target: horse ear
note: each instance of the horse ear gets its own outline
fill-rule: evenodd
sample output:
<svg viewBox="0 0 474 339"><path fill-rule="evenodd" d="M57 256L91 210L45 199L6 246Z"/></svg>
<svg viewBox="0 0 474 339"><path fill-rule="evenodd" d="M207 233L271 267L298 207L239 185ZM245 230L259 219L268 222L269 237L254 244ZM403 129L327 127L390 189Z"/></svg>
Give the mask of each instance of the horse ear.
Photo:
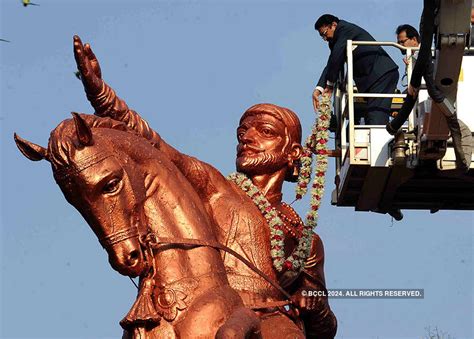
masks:
<svg viewBox="0 0 474 339"><path fill-rule="evenodd" d="M48 157L47 156L47 150L43 147L33 143L21 138L15 132L14 134L14 139L17 146L20 151L24 156L33 161L37 161L45 159L49 161Z"/></svg>
<svg viewBox="0 0 474 339"><path fill-rule="evenodd" d="M84 146L89 146L93 144L93 140L91 128L87 125L86 121L77 113L75 112L70 113L73 115L74 120L76 129L76 133L80 143Z"/></svg>

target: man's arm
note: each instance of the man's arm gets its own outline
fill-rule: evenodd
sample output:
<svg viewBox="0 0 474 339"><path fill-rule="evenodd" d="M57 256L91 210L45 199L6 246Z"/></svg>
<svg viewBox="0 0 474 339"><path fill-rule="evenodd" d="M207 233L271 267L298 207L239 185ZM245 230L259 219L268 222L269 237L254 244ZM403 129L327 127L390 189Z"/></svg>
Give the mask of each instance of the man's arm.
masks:
<svg viewBox="0 0 474 339"><path fill-rule="evenodd" d="M320 105L319 101L319 97L325 92L326 82L327 66L326 66L323 71L317 84L317 85L313 91L312 97L313 99L313 106L315 113L319 109L319 105Z"/></svg>
<svg viewBox="0 0 474 339"><path fill-rule="evenodd" d="M321 92L319 93L323 93L324 90L326 86L326 81L327 69L327 65L326 65L322 72L317 84L316 89L317 89Z"/></svg>
<svg viewBox="0 0 474 339"><path fill-rule="evenodd" d="M326 68L327 68L326 75L326 86L328 85L333 86L337 79L340 72L343 68L345 59L346 52L347 40L352 39L355 35L354 29L344 26L341 23L338 27L337 37L331 50L331 53L328 60Z"/></svg>

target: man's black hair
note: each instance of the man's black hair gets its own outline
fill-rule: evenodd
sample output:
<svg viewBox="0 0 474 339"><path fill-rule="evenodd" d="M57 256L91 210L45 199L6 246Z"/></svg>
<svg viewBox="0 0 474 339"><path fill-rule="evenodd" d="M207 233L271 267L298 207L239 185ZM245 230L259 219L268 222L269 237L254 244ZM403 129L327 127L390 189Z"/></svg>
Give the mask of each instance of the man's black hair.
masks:
<svg viewBox="0 0 474 339"><path fill-rule="evenodd" d="M405 32L407 37L407 38L412 39L414 38L418 41L416 42L420 42L420 36L417 30L412 26L408 24L405 24L398 26L396 30L396 34L399 35L400 33Z"/></svg>
<svg viewBox="0 0 474 339"><path fill-rule="evenodd" d="M330 25L334 22L338 23L339 22L339 18L333 15L329 14L325 14L321 16L320 16L315 23L315 30L319 30L321 27Z"/></svg>

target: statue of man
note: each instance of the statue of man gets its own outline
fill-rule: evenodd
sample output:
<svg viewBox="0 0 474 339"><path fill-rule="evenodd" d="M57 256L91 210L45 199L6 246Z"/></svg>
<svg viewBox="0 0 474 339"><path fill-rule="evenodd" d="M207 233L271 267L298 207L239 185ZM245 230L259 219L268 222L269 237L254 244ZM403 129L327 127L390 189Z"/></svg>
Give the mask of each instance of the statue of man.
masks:
<svg viewBox="0 0 474 339"><path fill-rule="evenodd" d="M88 99L99 116L107 116L124 122L132 129L152 143L170 158L193 186L206 207L211 220L215 223L219 242L240 254L274 281L278 280L282 287L292 295L292 300L298 309L299 319L304 321L307 337L334 338L337 324L326 297L307 297L301 291L312 290L326 291L324 275L324 253L321 239L313 232L310 238L311 250L308 257L304 258L304 269L295 269L290 266L275 268L270 253L280 250L286 258L293 252L301 236L303 223L295 211L288 205L282 202L282 187L285 180L296 181L302 151L300 121L295 113L288 109L271 104L260 104L250 107L242 116L237 132L238 141L236 165L238 171L246 176L277 212L284 225L284 248L276 248L270 242L272 221L268 221L243 189L233 182L228 180L216 169L210 165L180 152L168 144L135 112L128 107L102 79L99 63L88 44L83 45L79 37L74 36L74 53ZM298 315L287 313L281 305L284 296L238 259L223 252L224 263L230 285L238 291L245 305L255 310L262 318L262 337L304 338L298 324Z"/></svg>

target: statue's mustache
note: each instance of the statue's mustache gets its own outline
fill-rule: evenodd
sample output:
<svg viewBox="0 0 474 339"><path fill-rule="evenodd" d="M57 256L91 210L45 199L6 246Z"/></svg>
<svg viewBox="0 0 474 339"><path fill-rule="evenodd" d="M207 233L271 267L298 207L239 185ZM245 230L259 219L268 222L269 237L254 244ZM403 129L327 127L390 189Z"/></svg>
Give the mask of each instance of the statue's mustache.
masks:
<svg viewBox="0 0 474 339"><path fill-rule="evenodd" d="M247 151L249 151L252 153L256 154L264 152L266 150L259 148L259 147L247 144L239 144L237 148L237 156L240 157Z"/></svg>
<svg viewBox="0 0 474 339"><path fill-rule="evenodd" d="M285 154L281 152L271 152L269 153L260 151L260 153L249 155L243 155L238 157L238 162L246 168L262 167L285 163L286 159Z"/></svg>

